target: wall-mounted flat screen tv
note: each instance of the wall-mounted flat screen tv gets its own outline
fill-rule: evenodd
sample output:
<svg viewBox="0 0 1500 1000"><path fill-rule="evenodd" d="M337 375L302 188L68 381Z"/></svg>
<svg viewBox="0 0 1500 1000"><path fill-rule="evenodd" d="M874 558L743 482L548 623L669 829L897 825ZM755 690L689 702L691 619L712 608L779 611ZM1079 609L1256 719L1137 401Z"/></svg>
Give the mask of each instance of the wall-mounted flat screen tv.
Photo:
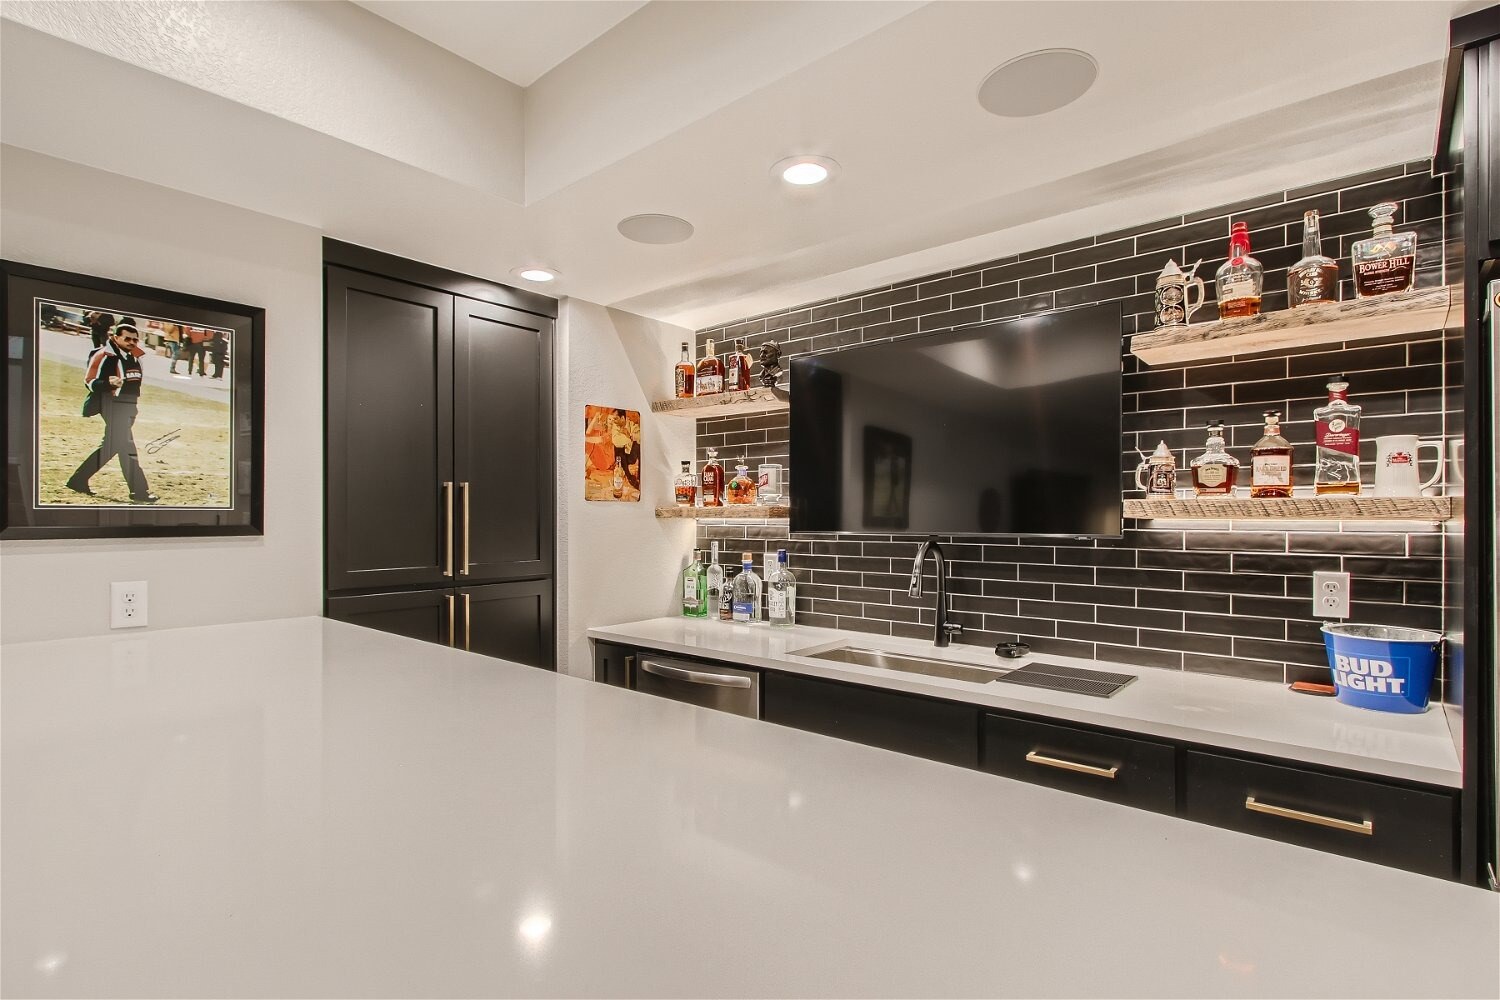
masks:
<svg viewBox="0 0 1500 1000"><path fill-rule="evenodd" d="M938 534L1052 535L1118 537L1122 528L1121 313L1118 303L1072 309L798 358L791 362L790 479L792 531L929 535Z"/></svg>

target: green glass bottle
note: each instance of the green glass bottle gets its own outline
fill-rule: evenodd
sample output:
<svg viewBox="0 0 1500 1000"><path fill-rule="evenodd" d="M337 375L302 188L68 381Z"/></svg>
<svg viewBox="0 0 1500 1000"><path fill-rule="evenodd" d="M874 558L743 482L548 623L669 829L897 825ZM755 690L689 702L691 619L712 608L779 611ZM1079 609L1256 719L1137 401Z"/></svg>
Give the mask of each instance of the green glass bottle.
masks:
<svg viewBox="0 0 1500 1000"><path fill-rule="evenodd" d="M708 616L708 606L705 568L701 560L701 550L694 549L691 561L681 574L682 594L682 614L687 617L704 618Z"/></svg>

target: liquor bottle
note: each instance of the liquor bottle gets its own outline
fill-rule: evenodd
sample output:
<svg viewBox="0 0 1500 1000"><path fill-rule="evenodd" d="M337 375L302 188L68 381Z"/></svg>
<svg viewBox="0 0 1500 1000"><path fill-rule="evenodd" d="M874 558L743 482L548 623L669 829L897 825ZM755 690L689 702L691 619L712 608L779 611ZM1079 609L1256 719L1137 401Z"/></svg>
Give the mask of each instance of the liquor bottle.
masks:
<svg viewBox="0 0 1500 1000"><path fill-rule="evenodd" d="M708 607L705 569L701 561L701 550L695 549L691 561L681 574L683 606L682 612L684 616L702 618L708 616Z"/></svg>
<svg viewBox="0 0 1500 1000"><path fill-rule="evenodd" d="M1232 225L1229 249L1229 258L1218 270L1216 277L1216 293L1220 318L1248 317L1259 314L1263 287L1263 268L1259 261L1250 255L1250 244L1247 223L1237 222Z"/></svg>
<svg viewBox="0 0 1500 1000"><path fill-rule="evenodd" d="M725 577L724 569L719 562L719 542L714 540L711 544L711 561L705 572L705 584L707 595L707 606L709 614L717 618L724 591Z"/></svg>
<svg viewBox="0 0 1500 1000"><path fill-rule="evenodd" d="M718 507L723 505L724 481L724 471L722 465L717 462L717 450L710 447L707 451L708 460L703 467L700 486L703 507Z"/></svg>
<svg viewBox="0 0 1500 1000"><path fill-rule="evenodd" d="M721 589L720 600L718 608L718 615L721 622L731 622L733 618L733 606L734 578L731 571L731 567L723 567L724 579Z"/></svg>
<svg viewBox="0 0 1500 1000"><path fill-rule="evenodd" d="M1293 446L1281 435L1279 424L1281 411L1265 411L1265 433L1252 448L1251 498L1283 498L1291 496Z"/></svg>
<svg viewBox="0 0 1500 1000"><path fill-rule="evenodd" d="M612 487L612 494L614 498L619 499L623 497L624 493L624 472L621 461L618 457L613 471Z"/></svg>
<svg viewBox="0 0 1500 1000"><path fill-rule="evenodd" d="M694 398L694 391L696 367L691 358L688 342L682 342L680 360L675 369L675 397L679 399Z"/></svg>
<svg viewBox="0 0 1500 1000"><path fill-rule="evenodd" d="M723 365L714 350L714 341L710 338L706 343L704 356L697 363L695 382L695 395L700 397L720 393L724 390Z"/></svg>
<svg viewBox="0 0 1500 1000"><path fill-rule="evenodd" d="M794 576L787 567L787 553L785 549L777 549L775 566L768 570L766 583L767 591L767 620L771 626L788 627L794 625L796 581Z"/></svg>
<svg viewBox="0 0 1500 1000"><path fill-rule="evenodd" d="M757 490L755 481L751 478L746 464L736 464L736 476L729 481L725 489L725 497L728 504L737 505L754 504Z"/></svg>
<svg viewBox="0 0 1500 1000"><path fill-rule="evenodd" d="M1351 256L1356 298L1370 298L1389 293L1409 291L1414 287L1417 239L1416 232L1393 233L1394 216L1398 206L1393 202L1382 202L1369 210L1373 223L1373 237L1355 242L1351 248Z"/></svg>
<svg viewBox="0 0 1500 1000"><path fill-rule="evenodd" d="M1211 420L1207 426L1207 441L1204 453L1190 461L1192 483L1197 496L1233 496L1240 462L1225 450L1224 426L1221 420Z"/></svg>
<svg viewBox="0 0 1500 1000"><path fill-rule="evenodd" d="M734 578L732 604L732 619L735 624L755 624L761 621L762 588L760 577L753 571L753 553L743 552L741 572Z"/></svg>
<svg viewBox="0 0 1500 1000"><path fill-rule="evenodd" d="M1306 305L1338 302L1339 267L1336 261L1323 255L1321 250L1319 214L1315 209L1304 213L1303 256L1289 271L1287 281L1288 304L1290 308Z"/></svg>
<svg viewBox="0 0 1500 1000"><path fill-rule="evenodd" d="M696 502L698 487L698 476L692 472L691 461L685 460L681 462L681 472L674 482L674 494L677 505L687 507L693 507Z"/></svg>
<svg viewBox="0 0 1500 1000"><path fill-rule="evenodd" d="M750 357L745 351L745 339L736 339L733 343L733 351L728 354L724 360L725 373L724 388L725 392L732 391L749 390L751 382L751 371L753 363Z"/></svg>
<svg viewBox="0 0 1500 1000"><path fill-rule="evenodd" d="M1342 375L1328 382L1329 402L1314 410L1316 453L1315 492L1320 495L1358 495L1360 491L1359 446L1359 423L1363 407L1347 401L1348 384Z"/></svg>

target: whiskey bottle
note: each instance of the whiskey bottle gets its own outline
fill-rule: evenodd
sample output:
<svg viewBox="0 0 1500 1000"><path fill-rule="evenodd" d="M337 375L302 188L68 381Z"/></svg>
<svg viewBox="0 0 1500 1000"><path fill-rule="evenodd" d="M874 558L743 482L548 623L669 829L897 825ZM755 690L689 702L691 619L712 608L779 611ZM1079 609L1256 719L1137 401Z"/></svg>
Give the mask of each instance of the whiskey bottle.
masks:
<svg viewBox="0 0 1500 1000"><path fill-rule="evenodd" d="M708 616L708 607L705 570L701 560L701 550L694 549L691 561L681 575L683 606L682 612L684 616L702 618Z"/></svg>
<svg viewBox="0 0 1500 1000"><path fill-rule="evenodd" d="M719 561L719 542L714 540L711 544L711 563L706 567L705 576L705 584L709 614L714 617L718 617L719 608L724 595L725 581L725 572Z"/></svg>
<svg viewBox="0 0 1500 1000"><path fill-rule="evenodd" d="M753 553L745 552L742 557L742 571L734 578L732 604L732 621L738 624L755 624L761 621L762 590L760 577L753 571Z"/></svg>
<svg viewBox="0 0 1500 1000"><path fill-rule="evenodd" d="M1398 206L1393 202L1382 202L1369 210L1373 223L1373 237L1353 243L1351 255L1356 298L1369 298L1391 293L1408 291L1414 288L1417 241L1416 232L1393 233L1393 219Z"/></svg>
<svg viewBox="0 0 1500 1000"><path fill-rule="evenodd" d="M1338 302L1339 271L1337 262L1323 255L1321 249L1319 215L1315 209L1304 213L1303 256L1288 272L1287 287L1289 307Z"/></svg>
<svg viewBox="0 0 1500 1000"><path fill-rule="evenodd" d="M1192 483L1197 496L1233 496L1240 462L1225 450L1224 426L1221 420L1213 420L1208 423L1206 448L1203 454L1190 461Z"/></svg>
<svg viewBox="0 0 1500 1000"><path fill-rule="evenodd" d="M693 507L696 503L698 488L698 476L692 472L691 461L685 460L681 462L681 472L674 482L674 495L677 505L687 507Z"/></svg>
<svg viewBox="0 0 1500 1000"><path fill-rule="evenodd" d="M724 390L723 365L714 350L714 341L710 338L706 343L704 356L697 363L695 383L695 394L700 397L720 393Z"/></svg>
<svg viewBox="0 0 1500 1000"><path fill-rule="evenodd" d="M728 504L739 505L754 504L756 497L756 482L749 476L748 466L744 464L737 464L736 469L736 476L729 481L725 489L725 499Z"/></svg>
<svg viewBox="0 0 1500 1000"><path fill-rule="evenodd" d="M790 627L794 624L796 583L795 576L787 569L787 553L785 549L777 549L776 564L768 569L766 582L767 590L767 620L770 625L780 627Z"/></svg>
<svg viewBox="0 0 1500 1000"><path fill-rule="evenodd" d="M1258 499L1291 497L1293 446L1281 435L1279 424L1281 411L1265 411L1265 432L1252 449L1252 464L1251 497Z"/></svg>
<svg viewBox="0 0 1500 1000"><path fill-rule="evenodd" d="M1341 376L1328 382L1329 402L1314 410L1316 452L1315 493L1321 495L1358 495L1360 491L1359 446L1359 425L1362 407L1347 401L1348 382Z"/></svg>
<svg viewBox="0 0 1500 1000"><path fill-rule="evenodd" d="M694 398L694 391L696 367L692 361L688 342L682 342L680 360L675 369L675 398L681 399Z"/></svg>
<svg viewBox="0 0 1500 1000"><path fill-rule="evenodd" d="M745 339L736 339L733 343L733 349L724 360L725 371L724 392L749 390L751 381L751 371L753 363L749 355L745 351Z"/></svg>
<svg viewBox="0 0 1500 1000"><path fill-rule="evenodd" d="M1259 314L1263 287L1263 267L1250 253L1249 233L1246 222L1236 222L1232 226L1229 248L1229 258L1218 270L1216 277L1216 295L1221 319L1253 316Z"/></svg>
<svg viewBox="0 0 1500 1000"><path fill-rule="evenodd" d="M717 450L710 447L707 451L708 459L702 470L701 485L702 507L718 507L723 505L724 483L724 469L717 459Z"/></svg>

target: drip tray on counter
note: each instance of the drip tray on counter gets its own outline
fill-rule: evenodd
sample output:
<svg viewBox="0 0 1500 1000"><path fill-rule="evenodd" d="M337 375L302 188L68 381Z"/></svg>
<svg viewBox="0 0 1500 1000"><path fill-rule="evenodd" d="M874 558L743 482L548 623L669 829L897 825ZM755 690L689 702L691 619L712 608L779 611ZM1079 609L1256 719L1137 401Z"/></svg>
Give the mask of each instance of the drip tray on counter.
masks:
<svg viewBox="0 0 1500 1000"><path fill-rule="evenodd" d="M1110 697L1135 679L1135 675L1106 671L1076 668L1042 662L1022 666L993 679L992 683L1009 683L1099 697Z"/></svg>

